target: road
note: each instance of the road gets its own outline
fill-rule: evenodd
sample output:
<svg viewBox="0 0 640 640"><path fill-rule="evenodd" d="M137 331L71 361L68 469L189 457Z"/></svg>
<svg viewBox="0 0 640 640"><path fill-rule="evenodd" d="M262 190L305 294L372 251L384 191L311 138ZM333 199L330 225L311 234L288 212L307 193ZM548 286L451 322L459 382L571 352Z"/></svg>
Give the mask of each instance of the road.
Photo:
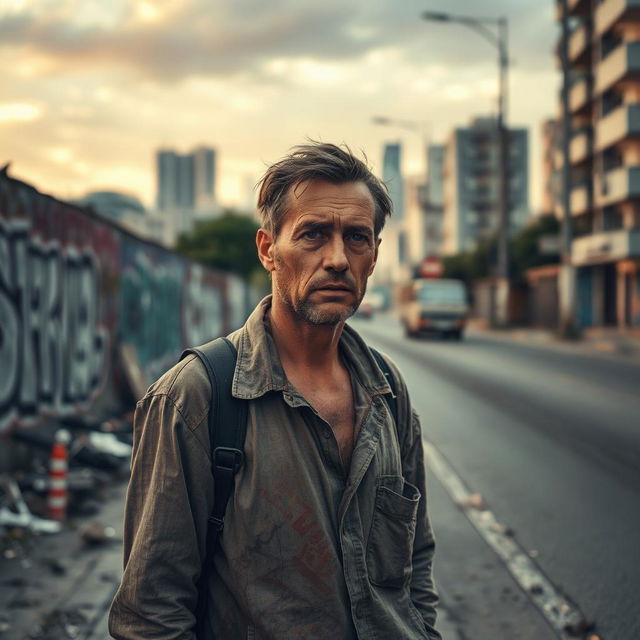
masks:
<svg viewBox="0 0 640 640"><path fill-rule="evenodd" d="M519 544L534 555L542 572L582 610L604 640L634 640L640 638L640 391L640 365L623 359L559 346L535 346L470 332L464 342L405 339L396 319L380 315L371 321L355 319L350 322L372 344L390 355L398 363L406 377L414 405L421 417L426 438L443 454L471 490L482 495L500 522L512 528ZM432 520L438 537L438 514L432 510ZM455 564L456 557L440 558L440 563Z"/></svg>

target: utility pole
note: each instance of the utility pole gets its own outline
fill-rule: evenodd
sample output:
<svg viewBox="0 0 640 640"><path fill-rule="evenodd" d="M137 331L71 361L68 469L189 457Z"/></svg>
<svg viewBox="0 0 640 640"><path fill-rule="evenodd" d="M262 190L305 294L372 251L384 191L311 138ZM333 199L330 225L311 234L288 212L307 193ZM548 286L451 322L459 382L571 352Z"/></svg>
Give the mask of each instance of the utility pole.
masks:
<svg viewBox="0 0 640 640"><path fill-rule="evenodd" d="M506 17L489 18L453 15L445 13L427 11L422 14L422 18L428 21L456 23L461 24L477 32L494 46L498 52L499 77L498 96L498 112L496 126L496 139L498 150L498 196L497 200L498 218L498 248L493 289L491 297L491 322L504 326L508 323L509 273L509 230L510 226L509 149L509 135L507 123L507 83L509 62L507 32L508 26ZM486 26L491 25L493 29Z"/></svg>
<svg viewBox="0 0 640 640"><path fill-rule="evenodd" d="M507 99L507 76L508 66L507 43L507 20L502 17L497 20L498 38L499 73L498 112L498 188L499 192L498 213L498 248L497 271L496 302L493 306L494 310L494 316L493 321L500 325L508 325L508 307L510 271L509 266L510 211L509 162L509 133L506 125Z"/></svg>
<svg viewBox="0 0 640 640"><path fill-rule="evenodd" d="M562 181L562 203L563 213L561 231L561 264L559 276L559 298L560 316L559 333L565 337L575 337L577 331L575 313L575 271L572 261L572 227L571 194L572 189L570 148L571 126L569 98L570 84L570 73L568 51L570 32L569 27L568 0L561 0L562 6L562 31L560 51L563 79L561 95L562 101L562 154L563 158Z"/></svg>

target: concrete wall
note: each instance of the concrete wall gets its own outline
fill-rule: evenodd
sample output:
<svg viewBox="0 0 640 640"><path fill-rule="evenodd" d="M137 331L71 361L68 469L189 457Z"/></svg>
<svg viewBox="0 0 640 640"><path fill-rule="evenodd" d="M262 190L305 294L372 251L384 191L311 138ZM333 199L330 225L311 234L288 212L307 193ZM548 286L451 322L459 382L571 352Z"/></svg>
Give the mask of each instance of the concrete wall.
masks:
<svg viewBox="0 0 640 640"><path fill-rule="evenodd" d="M199 344L239 327L255 299L238 277L217 272L190 261L162 247L140 239L95 214L39 193L33 188L0 172L0 450L9 452L5 444L12 430L41 425L62 415L89 412L99 415L129 408L136 395L176 361L184 346ZM0 454L0 472L4 463Z"/></svg>

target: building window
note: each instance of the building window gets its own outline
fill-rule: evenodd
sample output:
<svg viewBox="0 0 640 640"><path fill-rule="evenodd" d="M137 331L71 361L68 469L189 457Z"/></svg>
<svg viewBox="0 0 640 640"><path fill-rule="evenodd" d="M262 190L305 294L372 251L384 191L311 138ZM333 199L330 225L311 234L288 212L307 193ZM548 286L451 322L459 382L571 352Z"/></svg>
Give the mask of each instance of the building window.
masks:
<svg viewBox="0 0 640 640"><path fill-rule="evenodd" d="M610 89L603 94L600 103L600 107L601 117L604 117L623 104L623 99L622 94L617 91Z"/></svg>
<svg viewBox="0 0 640 640"><path fill-rule="evenodd" d="M602 214L603 230L608 231L618 230L623 228L623 217L621 211L615 207L608 207L603 210Z"/></svg>
<svg viewBox="0 0 640 640"><path fill-rule="evenodd" d="M604 60L611 53L623 42L621 36L612 30L603 35L600 41L600 60Z"/></svg>

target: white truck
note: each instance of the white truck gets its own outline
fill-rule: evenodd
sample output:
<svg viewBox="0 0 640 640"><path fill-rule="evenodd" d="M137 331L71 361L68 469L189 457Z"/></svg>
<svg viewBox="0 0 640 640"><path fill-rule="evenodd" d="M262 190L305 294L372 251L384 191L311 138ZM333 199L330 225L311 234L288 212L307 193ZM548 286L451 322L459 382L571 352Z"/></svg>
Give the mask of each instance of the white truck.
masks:
<svg viewBox="0 0 640 640"><path fill-rule="evenodd" d="M469 310L465 285L461 280L437 278L433 279L419 279L412 281L411 285L405 289L400 315L407 337L415 337L424 333L433 333L458 340L463 338Z"/></svg>

